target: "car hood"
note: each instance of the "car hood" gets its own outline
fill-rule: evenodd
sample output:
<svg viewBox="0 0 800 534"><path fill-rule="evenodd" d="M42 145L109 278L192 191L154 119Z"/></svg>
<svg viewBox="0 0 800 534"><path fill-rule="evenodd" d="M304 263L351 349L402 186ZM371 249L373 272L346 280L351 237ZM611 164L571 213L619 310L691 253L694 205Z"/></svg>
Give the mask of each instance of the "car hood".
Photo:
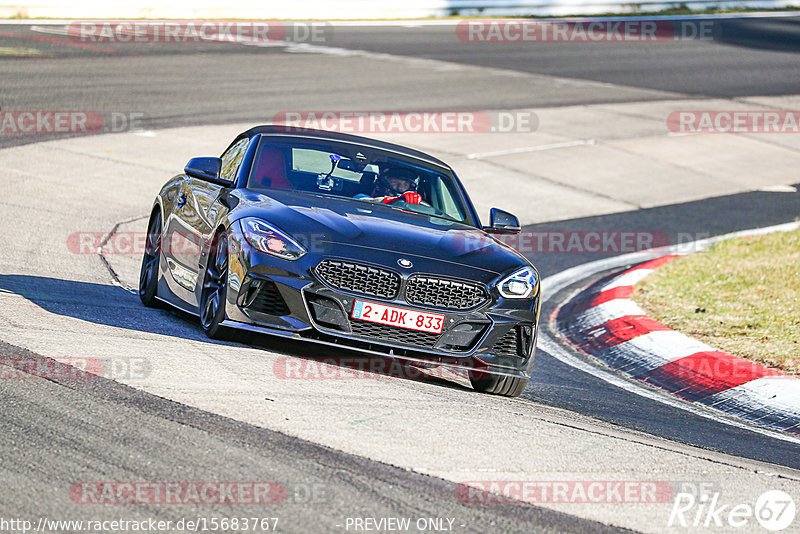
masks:
<svg viewBox="0 0 800 534"><path fill-rule="evenodd" d="M363 249L362 253L368 253L367 249L452 263L497 274L503 274L515 268L530 265L525 258L511 248L499 242L486 233L473 227L452 221L413 213L384 205L329 196L282 191L271 191L267 194L240 190L235 193L239 201L231 213L232 220L250 216L262 218L300 241L308 250L323 255L342 256L343 246ZM385 257L384 253L375 257Z"/></svg>

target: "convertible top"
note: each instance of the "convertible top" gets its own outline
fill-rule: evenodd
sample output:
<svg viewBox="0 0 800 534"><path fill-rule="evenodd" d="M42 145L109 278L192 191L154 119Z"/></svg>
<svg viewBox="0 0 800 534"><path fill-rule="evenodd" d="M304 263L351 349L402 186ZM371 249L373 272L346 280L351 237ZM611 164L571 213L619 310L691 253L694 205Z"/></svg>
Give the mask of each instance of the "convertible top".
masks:
<svg viewBox="0 0 800 534"><path fill-rule="evenodd" d="M288 135L299 138L319 139L353 143L373 148L392 152L428 162L450 170L449 165L434 157L423 152L406 147L370 138L337 132L281 125L260 125L252 128L238 135L231 143L225 151L242 139L252 137L259 134L268 135L273 134Z"/></svg>

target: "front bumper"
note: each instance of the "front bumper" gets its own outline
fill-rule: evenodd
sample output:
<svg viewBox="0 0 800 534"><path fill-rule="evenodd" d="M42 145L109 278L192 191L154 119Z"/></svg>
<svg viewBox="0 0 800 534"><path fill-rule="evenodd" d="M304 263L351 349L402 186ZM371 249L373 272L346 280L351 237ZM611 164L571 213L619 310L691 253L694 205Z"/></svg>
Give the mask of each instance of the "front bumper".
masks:
<svg viewBox="0 0 800 534"><path fill-rule="evenodd" d="M490 290L489 301L472 309L458 310L416 306L404 301L402 289L395 299L385 299L329 286L315 274L314 267L325 258L315 254L290 262L261 253L253 249L245 242L232 239L226 326L256 332L304 340L376 355L508 375L530 377L538 327L539 298L538 289L534 298L521 300L504 299ZM440 335L352 319L351 314L356 299L420 311L437 313L445 316L445 325ZM395 271L404 276L400 286L405 288L406 274Z"/></svg>

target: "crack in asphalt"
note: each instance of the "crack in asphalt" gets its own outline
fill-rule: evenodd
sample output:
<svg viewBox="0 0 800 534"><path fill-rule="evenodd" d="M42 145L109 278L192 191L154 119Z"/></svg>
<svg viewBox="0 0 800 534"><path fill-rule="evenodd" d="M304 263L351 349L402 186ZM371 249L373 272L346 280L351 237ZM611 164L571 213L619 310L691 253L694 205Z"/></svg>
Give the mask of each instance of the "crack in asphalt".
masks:
<svg viewBox="0 0 800 534"><path fill-rule="evenodd" d="M98 246L97 253L102 263L109 273L114 283L126 291L131 293L138 294L137 290L122 281L102 251L103 247L105 246L121 225L145 219L149 217L149 215L143 215L117 222L101 241Z"/></svg>

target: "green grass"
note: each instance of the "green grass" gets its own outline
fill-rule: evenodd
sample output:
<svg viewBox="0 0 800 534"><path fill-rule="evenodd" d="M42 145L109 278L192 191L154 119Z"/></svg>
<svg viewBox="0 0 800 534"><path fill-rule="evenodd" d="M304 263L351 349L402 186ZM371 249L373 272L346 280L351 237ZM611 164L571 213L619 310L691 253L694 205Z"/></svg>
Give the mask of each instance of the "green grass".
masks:
<svg viewBox="0 0 800 534"><path fill-rule="evenodd" d="M635 287L634 300L649 314L668 326L726 352L800 377L800 230L742 239L727 240L703 251L675 259L657 270Z"/></svg>

